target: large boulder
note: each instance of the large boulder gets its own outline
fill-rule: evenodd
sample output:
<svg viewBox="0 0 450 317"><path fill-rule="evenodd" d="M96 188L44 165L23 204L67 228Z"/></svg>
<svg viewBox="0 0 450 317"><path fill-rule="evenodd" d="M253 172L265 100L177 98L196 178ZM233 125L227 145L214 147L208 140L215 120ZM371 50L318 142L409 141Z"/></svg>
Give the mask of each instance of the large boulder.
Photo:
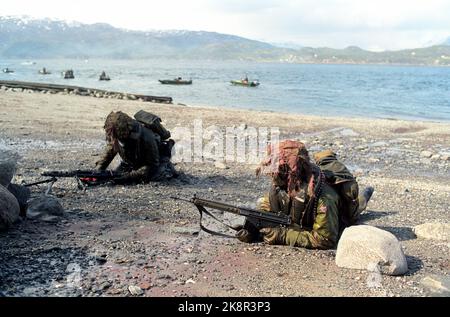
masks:
<svg viewBox="0 0 450 317"><path fill-rule="evenodd" d="M344 230L338 244L336 256L336 264L340 267L355 269L368 269L377 265L381 273L389 275L400 275L406 273L408 270L407 262L399 242L395 236L389 232L375 227L363 225L352 226Z"/></svg>
<svg viewBox="0 0 450 317"><path fill-rule="evenodd" d="M7 187L10 183L16 171L18 156L16 153L9 151L1 151L0 154L0 185Z"/></svg>
<svg viewBox="0 0 450 317"><path fill-rule="evenodd" d="M27 208L28 206L28 199L30 198L31 192L29 188L21 185L14 184L10 183L7 188L10 193L14 195L18 202L20 207L20 215L25 218Z"/></svg>
<svg viewBox="0 0 450 317"><path fill-rule="evenodd" d="M0 184L0 230L4 230L11 226L13 223L19 219L20 208L17 199L4 187Z"/></svg>
<svg viewBox="0 0 450 317"><path fill-rule="evenodd" d="M413 230L416 235L421 238L428 239L446 241L450 241L450 223L425 223L414 227Z"/></svg>
<svg viewBox="0 0 450 317"><path fill-rule="evenodd" d="M64 210L58 199L52 196L48 195L41 195L40 197L30 200L28 204L27 218L34 219L52 220L56 219L56 217L64 215Z"/></svg>

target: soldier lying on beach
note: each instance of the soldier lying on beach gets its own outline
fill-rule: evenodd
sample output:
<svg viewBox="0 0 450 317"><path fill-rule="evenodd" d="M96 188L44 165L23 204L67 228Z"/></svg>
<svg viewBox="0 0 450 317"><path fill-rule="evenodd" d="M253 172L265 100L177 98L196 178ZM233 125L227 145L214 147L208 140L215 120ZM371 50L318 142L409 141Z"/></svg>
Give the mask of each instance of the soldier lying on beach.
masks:
<svg viewBox="0 0 450 317"><path fill-rule="evenodd" d="M119 178L114 178L114 183L120 184L155 181L159 181L178 176L170 160L172 148L175 142L170 137L170 132L165 129L161 124L161 119L157 116L142 110L135 114L135 119L120 111L116 112L111 112L107 117L104 126L107 143L104 153L99 161L96 162L96 168L101 171L105 170L118 153L122 160L121 165L114 171L121 174Z"/></svg>
<svg viewBox="0 0 450 317"><path fill-rule="evenodd" d="M316 164L310 162L309 154L303 143L291 140L286 140L269 147L267 158L256 171L258 175L262 173L272 177L272 185L269 193L258 201L258 208L265 211L290 215L292 222L296 224L292 227L279 227L263 228L259 231L263 236L264 243L287 245L309 248L326 249L335 247L339 237L345 227L355 224L358 220L361 213L366 207L373 192L372 186L367 188L359 195L358 185L355 179L342 162L337 160L335 152L327 151L317 153L314 157ZM240 241L249 243L257 239L245 226L237 232L236 236Z"/></svg>

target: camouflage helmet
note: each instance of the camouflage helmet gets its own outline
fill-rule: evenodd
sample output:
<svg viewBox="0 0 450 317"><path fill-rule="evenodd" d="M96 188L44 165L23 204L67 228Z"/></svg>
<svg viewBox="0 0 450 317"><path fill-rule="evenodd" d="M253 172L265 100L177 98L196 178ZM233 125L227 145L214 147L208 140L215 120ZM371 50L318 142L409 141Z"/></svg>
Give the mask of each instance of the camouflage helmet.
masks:
<svg viewBox="0 0 450 317"><path fill-rule="evenodd" d="M123 140L129 137L131 131L133 127L134 120L130 116L120 111L115 112L111 112L106 118L104 128L106 133L107 139L111 140L116 139Z"/></svg>

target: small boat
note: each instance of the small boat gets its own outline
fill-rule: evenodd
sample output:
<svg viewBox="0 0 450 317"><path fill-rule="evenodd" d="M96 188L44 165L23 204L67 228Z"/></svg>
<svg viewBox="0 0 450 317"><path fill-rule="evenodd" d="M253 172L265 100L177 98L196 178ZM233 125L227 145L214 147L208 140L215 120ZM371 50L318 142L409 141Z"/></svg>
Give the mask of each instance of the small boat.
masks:
<svg viewBox="0 0 450 317"><path fill-rule="evenodd" d="M181 85L188 85L192 84L192 79L188 80L184 80L180 77L177 78L172 80L160 80L158 81L162 84Z"/></svg>
<svg viewBox="0 0 450 317"><path fill-rule="evenodd" d="M41 71L40 69L38 73L44 75L52 74L50 73L52 72L48 71L45 67L41 69Z"/></svg>
<svg viewBox="0 0 450 317"><path fill-rule="evenodd" d="M261 84L257 81L239 80L233 80L232 79L231 84L236 85L251 87L256 87L260 85Z"/></svg>
<svg viewBox="0 0 450 317"><path fill-rule="evenodd" d="M4 68L3 71L5 73L14 73L14 70L12 70L8 68Z"/></svg>
<svg viewBox="0 0 450 317"><path fill-rule="evenodd" d="M62 71L63 78L66 79L74 79L74 77L73 70L67 70L63 72Z"/></svg>
<svg viewBox="0 0 450 317"><path fill-rule="evenodd" d="M109 81L110 79L110 77L106 75L107 74L103 71L100 76L99 79L101 81Z"/></svg>

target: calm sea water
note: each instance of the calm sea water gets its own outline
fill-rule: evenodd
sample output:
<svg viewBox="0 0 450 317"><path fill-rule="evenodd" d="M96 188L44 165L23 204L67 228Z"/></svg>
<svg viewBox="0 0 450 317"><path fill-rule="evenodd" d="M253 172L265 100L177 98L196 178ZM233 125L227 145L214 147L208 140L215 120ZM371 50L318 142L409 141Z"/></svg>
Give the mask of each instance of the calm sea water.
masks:
<svg viewBox="0 0 450 317"><path fill-rule="evenodd" d="M361 65L310 65L234 62L153 60L137 61L95 60L36 60L34 65L22 60L0 60L0 69L7 67L15 70L14 74L0 73L0 79L20 80L66 84L128 92L172 97L175 103L243 108L331 116L367 117L450 121L450 68L437 67L389 66ZM247 73L250 80L257 79L261 82L261 86L254 88L232 86L229 81L242 78ZM192 78L194 84L187 86L173 86L160 84L157 79L171 79L180 76L186 79ZM61 79L61 71L70 68L74 70L76 79L71 80ZM101 82L97 79L103 69L113 79L108 82ZM38 74L38 70L45 66L53 74L44 76Z"/></svg>

